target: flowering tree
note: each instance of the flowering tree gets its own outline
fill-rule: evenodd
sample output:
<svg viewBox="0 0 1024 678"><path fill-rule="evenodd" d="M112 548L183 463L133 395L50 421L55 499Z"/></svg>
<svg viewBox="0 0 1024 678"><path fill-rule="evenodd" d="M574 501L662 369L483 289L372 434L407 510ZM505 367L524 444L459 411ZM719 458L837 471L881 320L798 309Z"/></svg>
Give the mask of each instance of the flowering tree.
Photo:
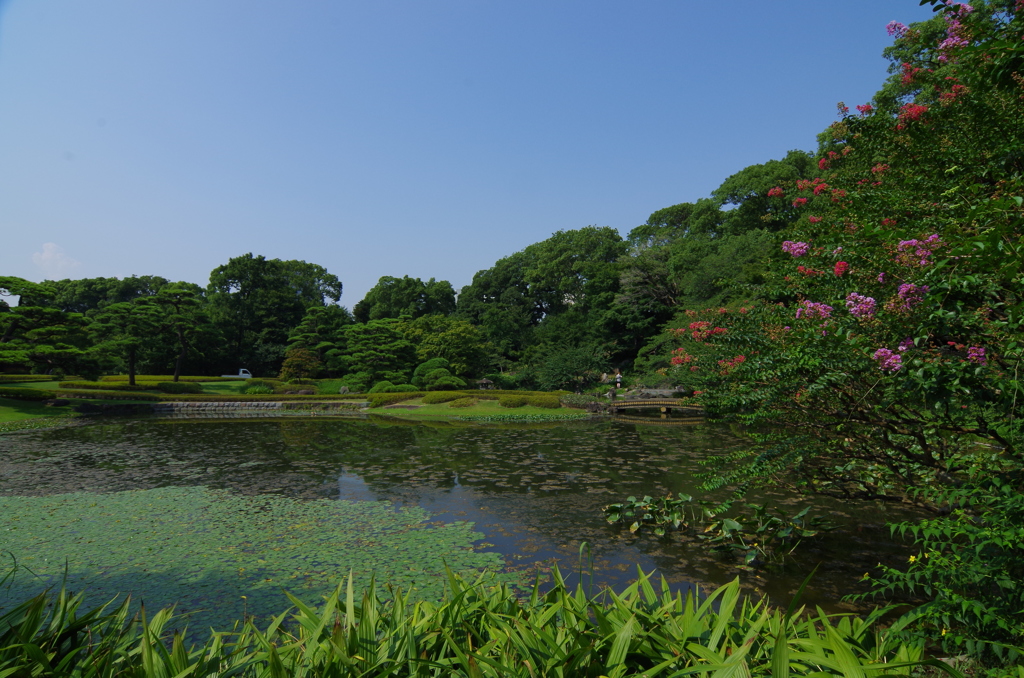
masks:
<svg viewBox="0 0 1024 678"><path fill-rule="evenodd" d="M814 491L846 496L875 497L910 494L937 508L959 502L948 517L903 529L915 536L923 551L902 571L887 571L875 578L880 592L902 587L930 593L935 599L919 611L919 623L947 644L983 653L1009 652L1024 645L1024 535L981 530L1009 522L1019 532L1022 502L1006 499L1022 492L1021 362L1024 207L1024 68L1007 80L1004 71L1017 55L1024 30L1024 1L966 4L947 2L934 19L911 27L890 23L892 76L872 102L857 106L855 114L840 103L841 118L820 136L819 177L772 186L765 197L804 212L772 259L763 303L748 309L690 311L690 329L677 330L671 370L696 390L712 415L752 425L758 445L744 453L746 465L723 459L718 482L741 483L785 470Z"/></svg>

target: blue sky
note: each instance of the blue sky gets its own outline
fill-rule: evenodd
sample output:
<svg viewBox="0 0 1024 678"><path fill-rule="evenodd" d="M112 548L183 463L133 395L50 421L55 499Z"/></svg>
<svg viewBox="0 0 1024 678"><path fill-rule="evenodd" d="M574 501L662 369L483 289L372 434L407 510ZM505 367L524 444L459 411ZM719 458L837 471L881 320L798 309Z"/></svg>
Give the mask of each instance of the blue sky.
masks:
<svg viewBox="0 0 1024 678"><path fill-rule="evenodd" d="M659 208L705 196L733 172L797 149L814 150L815 135L835 119L835 102L867 102L885 77L886 24L893 19L909 24L932 14L915 0L749 2L558 0L396 0L271 2L266 0L0 0L0 273L32 280L149 274L206 284L210 270L245 252L318 263L343 280L342 304L351 307L384 275L446 279L460 289L478 270L559 230L606 224L625 234Z"/></svg>

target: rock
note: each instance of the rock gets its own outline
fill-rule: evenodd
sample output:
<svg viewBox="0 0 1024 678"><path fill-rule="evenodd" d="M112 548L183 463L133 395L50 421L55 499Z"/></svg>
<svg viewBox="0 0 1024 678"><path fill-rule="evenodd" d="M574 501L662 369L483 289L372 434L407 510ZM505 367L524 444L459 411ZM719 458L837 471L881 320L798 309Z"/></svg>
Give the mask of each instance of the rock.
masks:
<svg viewBox="0 0 1024 678"><path fill-rule="evenodd" d="M348 394L350 391L348 387L347 386L343 386L339 389L338 394Z"/></svg>
<svg viewBox="0 0 1024 678"><path fill-rule="evenodd" d="M45 401L45 405L53 407L66 406L70 404L70 401L66 399L53 399Z"/></svg>
<svg viewBox="0 0 1024 678"><path fill-rule="evenodd" d="M299 395L315 395L315 391L311 390L300 390L296 393Z"/></svg>

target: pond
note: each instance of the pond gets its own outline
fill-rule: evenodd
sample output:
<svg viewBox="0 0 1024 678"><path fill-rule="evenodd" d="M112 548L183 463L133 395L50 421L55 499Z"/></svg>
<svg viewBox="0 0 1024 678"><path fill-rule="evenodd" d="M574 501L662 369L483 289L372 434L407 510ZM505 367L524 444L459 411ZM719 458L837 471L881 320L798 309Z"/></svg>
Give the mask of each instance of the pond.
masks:
<svg viewBox="0 0 1024 678"><path fill-rule="evenodd" d="M25 567L0 592L0 608L66 576L71 589L89 591L91 604L128 591L151 607L171 605L191 615L192 628L226 627L245 613L263 617L288 607L284 589L313 603L351 572L360 586L373 577L426 597L440 596L446 584L444 570L488 569L515 583L555 564L575 579L583 543L587 543L594 586L620 586L635 577L637 567L660 572L673 587L713 587L739 576L747 589L785 605L815 565L819 569L801 601L835 611L856 609L840 598L859 589L858 580L880 562L894 564L907 558L908 546L893 543L883 523L908 517L905 507L884 504L848 505L818 498L806 500L780 486L762 489L754 499L795 511L809 502L840 527L800 551L782 571L747 571L675 536L636 535L605 522L600 508L631 495L685 493L701 496L701 460L744 444L739 433L707 424L668 420L643 423L603 420L524 425L474 425L452 422L413 422L387 418L294 417L202 420L147 418L97 420L86 425L0 436L0 509L5 516L0 546Z"/></svg>

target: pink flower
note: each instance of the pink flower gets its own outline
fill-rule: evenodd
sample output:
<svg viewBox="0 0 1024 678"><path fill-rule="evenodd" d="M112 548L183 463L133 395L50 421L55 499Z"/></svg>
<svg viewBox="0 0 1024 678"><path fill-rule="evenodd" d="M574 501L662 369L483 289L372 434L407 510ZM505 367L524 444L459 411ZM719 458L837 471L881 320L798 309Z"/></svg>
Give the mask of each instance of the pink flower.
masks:
<svg viewBox="0 0 1024 678"><path fill-rule="evenodd" d="M910 311L922 302L929 289L926 285L919 286L908 283L900 285L897 295L886 304L886 309L892 312L899 313L905 313Z"/></svg>
<svg viewBox="0 0 1024 678"><path fill-rule="evenodd" d="M810 216L808 220L809 220L810 223L814 224L818 223L822 221L821 217L814 216Z"/></svg>
<svg viewBox="0 0 1024 678"><path fill-rule="evenodd" d="M886 28L888 35L896 38L897 39L901 38L909 28L904 24L897 21L892 21L887 24Z"/></svg>
<svg viewBox="0 0 1024 678"><path fill-rule="evenodd" d="M864 104L856 106L857 111L863 116L867 116L874 110L872 104Z"/></svg>
<svg viewBox="0 0 1024 678"><path fill-rule="evenodd" d="M982 366L987 365L986 349L982 347L969 347L967 356L968 360Z"/></svg>
<svg viewBox="0 0 1024 678"><path fill-rule="evenodd" d="M883 272L879 274L877 279L879 283L884 283L885 281L886 274L887 273Z"/></svg>
<svg viewBox="0 0 1024 678"><path fill-rule="evenodd" d="M796 318L830 318L833 308L823 303L813 302L804 299L800 304L800 308L796 312Z"/></svg>
<svg viewBox="0 0 1024 678"><path fill-rule="evenodd" d="M855 293L850 293L846 298L846 304L850 312L854 317L863 318L869 318L874 317L876 306L876 299Z"/></svg>
<svg viewBox="0 0 1024 678"><path fill-rule="evenodd" d="M910 337L906 337L898 346L898 350L901 352L904 352L915 346L914 340Z"/></svg>
<svg viewBox="0 0 1024 678"><path fill-rule="evenodd" d="M770 197L783 197L784 193L783 189L779 186L775 186L768 191L767 195Z"/></svg>
<svg viewBox="0 0 1024 678"><path fill-rule="evenodd" d="M783 241L782 246L782 251L790 254L796 258L805 255L809 250L809 244L804 242Z"/></svg>
<svg viewBox="0 0 1024 678"><path fill-rule="evenodd" d="M829 168L829 161L828 159L823 157L819 160L818 165L819 169L824 170Z"/></svg>
<svg viewBox="0 0 1024 678"><path fill-rule="evenodd" d="M835 264L834 269L834 274L841 277L843 275L847 272L849 268L849 264L844 261L840 261Z"/></svg>
<svg viewBox="0 0 1024 678"><path fill-rule="evenodd" d="M797 198L792 204L793 207L800 207L806 204L809 201L805 198L800 197L802 198Z"/></svg>
<svg viewBox="0 0 1024 678"><path fill-rule="evenodd" d="M900 355L886 348L879 348L872 356L879 364L879 368L884 371L895 372L901 369L902 365L902 360Z"/></svg>

